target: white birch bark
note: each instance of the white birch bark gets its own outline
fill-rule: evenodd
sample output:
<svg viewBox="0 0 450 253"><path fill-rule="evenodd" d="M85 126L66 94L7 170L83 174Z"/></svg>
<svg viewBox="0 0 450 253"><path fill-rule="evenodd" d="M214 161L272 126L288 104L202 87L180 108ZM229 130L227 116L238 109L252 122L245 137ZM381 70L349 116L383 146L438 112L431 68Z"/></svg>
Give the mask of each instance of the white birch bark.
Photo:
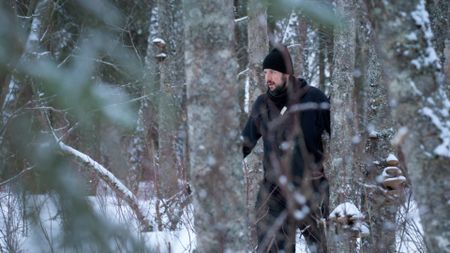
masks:
<svg viewBox="0 0 450 253"><path fill-rule="evenodd" d="M19 65L28 64L32 64L32 61L40 56L40 41L50 20L47 13L51 10L52 2L48 0L40 0L37 4L34 12L29 34L27 38L24 51L19 60ZM13 114L19 102L19 94L27 87L14 73L11 76L7 89L6 95L2 105L2 113L1 124L2 128L6 125L8 121ZM0 135L0 144L3 140L3 135Z"/></svg>

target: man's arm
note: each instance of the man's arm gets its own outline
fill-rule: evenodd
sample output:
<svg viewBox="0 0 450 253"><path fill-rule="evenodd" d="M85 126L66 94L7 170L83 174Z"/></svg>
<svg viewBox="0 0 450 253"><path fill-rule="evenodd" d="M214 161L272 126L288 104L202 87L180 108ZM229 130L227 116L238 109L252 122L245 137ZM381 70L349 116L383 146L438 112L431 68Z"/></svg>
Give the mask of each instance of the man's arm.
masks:
<svg viewBox="0 0 450 253"><path fill-rule="evenodd" d="M330 101L323 93L323 95L325 98L325 102L328 103L328 109L322 110L322 112L321 113L323 118L325 130L329 135L331 135L330 118L330 112L331 106Z"/></svg>
<svg viewBox="0 0 450 253"><path fill-rule="evenodd" d="M242 133L243 141L243 146L242 150L244 159L248 154L250 154L252 150L255 146L258 140L261 136L256 126L256 123L254 118L250 116L248 120Z"/></svg>
<svg viewBox="0 0 450 253"><path fill-rule="evenodd" d="M243 145L242 150L244 159L248 154L250 154L257 142L261 136L260 129L259 130L260 124L259 109L261 101L260 96L255 102L253 106L252 110L244 128L242 132L243 141Z"/></svg>

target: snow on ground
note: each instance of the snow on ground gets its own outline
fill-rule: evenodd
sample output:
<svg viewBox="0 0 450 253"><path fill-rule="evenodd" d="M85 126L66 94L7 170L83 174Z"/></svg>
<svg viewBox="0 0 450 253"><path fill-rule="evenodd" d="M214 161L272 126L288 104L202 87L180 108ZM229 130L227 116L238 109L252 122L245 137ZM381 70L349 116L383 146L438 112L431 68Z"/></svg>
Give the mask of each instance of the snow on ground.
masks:
<svg viewBox="0 0 450 253"><path fill-rule="evenodd" d="M27 208L38 208L41 222L34 225L28 220L28 226L23 226L21 202L18 197L4 192L0 192L0 252L8 252L5 247L8 242L24 252L49 252L50 245L55 244L61 240L60 236L62 231L60 215L57 209L55 197L51 195L31 195L29 199ZM192 253L196 246L196 236L193 223L193 206L188 206L184 212L179 230L171 231L139 232L137 222L128 206L110 192L106 191L95 197L87 197L100 217L117 226L132 231L130 236L141 239L145 244L149 252L174 253ZM399 213L399 223L406 224L405 229L400 229L397 234L397 246L398 252L421 252L417 238L423 232L419 222L418 210L414 202L408 202ZM141 199L145 195L140 194L140 204L149 219L153 222L155 213L154 207L156 203L149 198ZM310 253L303 238L298 232L296 249L296 253Z"/></svg>
<svg viewBox="0 0 450 253"><path fill-rule="evenodd" d="M422 239L423 233L423 229L422 227L418 209L417 204L413 199L409 199L400 209L397 215L397 224L401 225L396 234L397 253L403 253L426 252L426 250L424 247Z"/></svg>
<svg viewBox="0 0 450 253"><path fill-rule="evenodd" d="M61 217L58 211L56 198L50 195L31 195L28 199L27 210L36 210L41 222L35 223L28 219L26 227L23 224L21 202L16 196L4 192L0 192L0 252L9 252L7 245L12 237L16 242L16 248L24 252L36 253L39 252L49 252L59 248L53 244L60 244L62 232ZM139 232L139 226L131 210L124 201L120 200L110 192L106 195L92 196L87 197L93 208L99 217L107 221L116 227L121 227L125 230L136 232L134 235L130 233L131 238L140 239L145 243L148 252L175 253L192 252L195 248L196 237L193 228L192 213L192 206L186 207L187 211L183 213L181 229L174 231ZM154 207L156 202L147 200L141 200L140 205L149 219L153 222L155 215Z"/></svg>

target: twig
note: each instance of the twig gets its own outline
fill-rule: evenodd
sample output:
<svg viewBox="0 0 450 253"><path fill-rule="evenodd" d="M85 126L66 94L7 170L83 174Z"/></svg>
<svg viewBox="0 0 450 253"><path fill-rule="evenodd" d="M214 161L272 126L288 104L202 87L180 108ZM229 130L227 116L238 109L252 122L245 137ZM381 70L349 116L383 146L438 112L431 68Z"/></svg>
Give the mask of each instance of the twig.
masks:
<svg viewBox="0 0 450 253"><path fill-rule="evenodd" d="M29 167L21 171L21 172L14 176L0 183L0 187L1 187L15 180L21 176L25 173L33 169L36 166L32 166L30 167Z"/></svg>
<svg viewBox="0 0 450 253"><path fill-rule="evenodd" d="M246 68L246 69L240 72L240 74L239 72L237 76L240 77L242 75L246 74L249 70L249 68Z"/></svg>
<svg viewBox="0 0 450 253"><path fill-rule="evenodd" d="M139 62L142 62L142 60L141 56L140 56L138 51L133 41L133 39L130 31L128 29L127 32L129 36L129 38L130 40L134 51L139 60Z"/></svg>
<svg viewBox="0 0 450 253"><path fill-rule="evenodd" d="M277 218L273 224L269 229L266 234L261 244L258 249L258 253L266 252L265 251L267 246L269 246L274 236L275 237L277 234L277 232L281 227L285 221L288 215L286 210L285 209Z"/></svg>
<svg viewBox="0 0 450 253"><path fill-rule="evenodd" d="M245 17L238 18L234 20L235 23L239 23L239 22L248 20L248 16L243 16Z"/></svg>

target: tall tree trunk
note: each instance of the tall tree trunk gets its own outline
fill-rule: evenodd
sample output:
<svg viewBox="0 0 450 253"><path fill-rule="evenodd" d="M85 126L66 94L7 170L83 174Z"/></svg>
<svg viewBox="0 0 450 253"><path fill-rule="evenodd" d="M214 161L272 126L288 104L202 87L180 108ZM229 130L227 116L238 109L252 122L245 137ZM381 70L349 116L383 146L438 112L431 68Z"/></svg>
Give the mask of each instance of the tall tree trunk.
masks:
<svg viewBox="0 0 450 253"><path fill-rule="evenodd" d="M331 113L332 117L331 126L331 139L330 148L331 166L329 175L330 181L330 210L332 210L342 203L347 202L353 203L355 206L359 206L360 200L360 193L358 182L360 179L360 172L355 160L356 141L359 137L357 131L359 127L358 116L356 109L356 95L358 87L355 86L354 77L356 37L355 31L356 25L355 4L353 0L338 0L336 4L338 10L343 17L344 21L342 25L335 30L334 58L335 66L332 79L333 87L331 99L332 103ZM332 225L329 241L328 243L332 252L356 252L356 242L352 232L340 226Z"/></svg>
<svg viewBox="0 0 450 253"><path fill-rule="evenodd" d="M400 202L400 198L389 195L389 191L381 186L379 181L379 177L387 166L386 159L391 153L394 154L390 141L394 135L392 118L390 114L386 88L383 84L381 77L381 66L379 58L375 49L374 39L370 29L370 25L365 8L359 8L359 14L360 20L358 28L358 52L357 63L358 69L356 72L360 74L365 91L364 94L364 117L365 121L363 125L365 126L364 137L364 155L361 159L362 170L367 177L362 193L362 209L366 213L370 231L369 237L363 239L361 247L361 252L371 252L375 253L380 252L393 253L397 250L395 249L396 215Z"/></svg>
<svg viewBox="0 0 450 253"><path fill-rule="evenodd" d="M241 164L241 150L240 145L238 88L236 84L237 66L234 50L234 18L231 0L225 1L214 0L200 5L194 0L184 0L186 48L185 58L188 93L188 109L189 141L191 169L191 178L194 189L195 223L197 234L197 252L242 252L246 250L247 241L244 194L243 174Z"/></svg>
<svg viewBox="0 0 450 253"><path fill-rule="evenodd" d="M180 188L178 183L181 178L182 170L181 166L182 162L182 153L180 153L180 135L183 130L183 112L182 103L184 92L185 84L183 58L184 53L182 11L181 0L158 0L159 16L159 26L160 34L166 45L160 45L160 50L159 54L160 62L160 79L159 114L159 176L160 188L163 197L168 198L172 196L178 192Z"/></svg>
<svg viewBox="0 0 450 253"><path fill-rule="evenodd" d="M318 51L319 57L318 55L319 73L319 85L318 87L323 91L325 91L325 78L326 60L325 58L327 46L326 48L327 41L326 40L326 35L323 27L321 25L318 29L318 37L319 47Z"/></svg>
<svg viewBox="0 0 450 253"><path fill-rule="evenodd" d="M149 30L149 34L146 51L144 72L144 86L143 88L144 94L148 95L148 99L143 99L144 107L144 129L146 157L146 161L143 176L146 179L150 179L155 180L155 174L157 170L159 157L158 150L159 150L158 137L158 105L159 89L160 85L159 80L159 68L156 56L157 54L157 48L152 41L157 38L158 30L157 10L156 4L154 4L149 11L150 20L148 30Z"/></svg>
<svg viewBox="0 0 450 253"><path fill-rule="evenodd" d="M248 25L247 6L247 0L234 0L235 16L235 39L236 37L235 48L238 65L238 73L239 97L239 103L241 112L244 112L246 110L245 105L245 96L247 79L248 67L248 33L247 29ZM240 113L240 129L243 129L245 123L246 117L246 113Z"/></svg>
<svg viewBox="0 0 450 253"><path fill-rule="evenodd" d="M445 56L444 62L443 69L445 76L445 81L446 83L450 83L450 38L446 40L444 52L444 58ZM447 89L447 94L450 94L450 87L448 88Z"/></svg>
<svg viewBox="0 0 450 253"><path fill-rule="evenodd" d="M48 0L40 0L36 5L30 4L30 16L33 16L30 26L30 30L26 40L24 50L17 63L18 67L12 71L3 102L1 110L0 135L0 145L7 144L4 149L1 149L1 156L6 168L2 175L10 176L27 167L27 158L26 153L19 146L24 143L19 144L17 132L18 128L16 124L24 119L33 119L29 122L34 122L36 114L30 112L18 114L20 108L30 104L34 94L38 101L39 95L33 91L32 82L30 77L26 75L21 75L19 69L24 66L34 64L38 57L43 52L41 41L51 21L51 17L50 13L53 8L53 2ZM33 176L26 175L27 182L26 185L31 191L40 191L42 187L37 181L32 170ZM32 152L31 148L27 151ZM3 139L6 135L7 139Z"/></svg>
<svg viewBox="0 0 450 253"><path fill-rule="evenodd" d="M308 23L306 18L301 14L298 17L298 52L299 56L297 59L293 59L295 68L294 71L295 75L299 77L303 77L304 75L305 69L307 69L307 63L308 65L307 58L307 43Z"/></svg>
<svg viewBox="0 0 450 253"><path fill-rule="evenodd" d="M136 194L138 190L139 183L143 178L145 168L148 167L148 160L146 149L146 134L151 124L146 123L146 116L150 101L152 101L149 87L154 85L154 83L149 84L152 75L156 71L150 67L149 60L154 60L154 56L150 51L153 46L150 34L150 24L153 17L152 12L156 5L153 1L149 1L140 5L134 5L135 8L141 8L138 12L138 20L136 23L132 34L142 34L146 39L140 37L141 35L134 38L130 36L132 41L136 40L139 44L134 46L136 52L143 52L143 58L141 62L143 65L142 81L136 89L137 89L140 96L138 113L135 128L128 145L128 159L129 169L127 172L127 184L132 192ZM142 30L147 32L138 32Z"/></svg>
<svg viewBox="0 0 450 253"><path fill-rule="evenodd" d="M136 194L138 190L138 185L141 178L142 172L142 163L144 156L145 145L144 144L145 136L144 129L144 113L146 105L146 100L147 99L143 98L140 103L136 125L133 135L128 146L128 159L129 169L127 173L126 181L128 186L133 193Z"/></svg>
<svg viewBox="0 0 450 253"><path fill-rule="evenodd" d="M268 53L269 49L267 21L267 13L264 4L256 0L250 0L248 4L248 14L249 18L248 23L248 47L249 61L248 65L249 69L248 73L249 73L248 101L246 104L246 112L250 112L251 106L259 95L266 92L267 88L263 75L262 62Z"/></svg>
<svg viewBox="0 0 450 253"><path fill-rule="evenodd" d="M37 5L33 15L33 20L31 24L30 32L27 38L24 51L18 63L22 65L32 62L37 56L37 53L40 52L40 40L51 19L49 13L53 7L51 1L46 0L41 0ZM2 127L4 126L12 115L14 110L19 106L19 99L20 95L27 87L19 77L14 72L10 79L2 106Z"/></svg>
<svg viewBox="0 0 450 253"><path fill-rule="evenodd" d="M450 213L448 209L450 187L448 183L450 179L450 153L449 118L450 102L446 94L442 80L441 75L437 73L439 62L432 44L432 34L424 0L408 1L401 1L393 3L367 0L368 9L373 10L370 14L374 26L384 71L384 79L388 88L393 116L399 127L399 131L394 141L397 146L411 179L413 192L417 201L424 230L425 242L429 252L450 252Z"/></svg>
<svg viewBox="0 0 450 253"><path fill-rule="evenodd" d="M368 52L369 58L368 72L366 76L368 86L367 99L368 103L367 108L367 125L369 137L366 141L366 161L373 161L367 163L366 172L368 176L369 187L364 189L363 199L367 207L367 211L371 234L367 242L363 244L364 252L395 252L396 212L397 214L399 203L399 199L391 199L386 191L379 187L377 180L377 176L381 175L386 164L386 159L390 153L394 153L390 144L393 134L393 124L387 101L387 91L381 78L381 68L374 46L371 44Z"/></svg>
<svg viewBox="0 0 450 253"><path fill-rule="evenodd" d="M20 22L18 19L19 14L17 8L18 2L12 2L2 1L0 4L0 10L2 10L2 17L3 15L2 25L9 29L3 29L0 33L0 40L4 49L8 48L9 49L2 52L3 55L1 60L2 64L7 62L9 66L15 66L21 54L23 49L20 42L20 28ZM3 101L8 90L8 75L10 74L4 66L0 66L0 104L3 104Z"/></svg>
<svg viewBox="0 0 450 253"><path fill-rule="evenodd" d="M268 53L267 17L267 13L266 8L261 1L255 0L250 0L248 3L248 55L249 58L248 69L247 97L245 103L246 119L251 111L251 106L259 95L263 94L267 89L263 75L262 63L264 58ZM263 175L263 151L261 140L254 149L252 153L247 157L244 166L244 170L246 173L246 183L247 201L248 215L250 219L250 230L251 246L253 250L256 246L257 240L255 227L256 221L254 216L255 210L256 196L259 188L259 183L262 179Z"/></svg>

